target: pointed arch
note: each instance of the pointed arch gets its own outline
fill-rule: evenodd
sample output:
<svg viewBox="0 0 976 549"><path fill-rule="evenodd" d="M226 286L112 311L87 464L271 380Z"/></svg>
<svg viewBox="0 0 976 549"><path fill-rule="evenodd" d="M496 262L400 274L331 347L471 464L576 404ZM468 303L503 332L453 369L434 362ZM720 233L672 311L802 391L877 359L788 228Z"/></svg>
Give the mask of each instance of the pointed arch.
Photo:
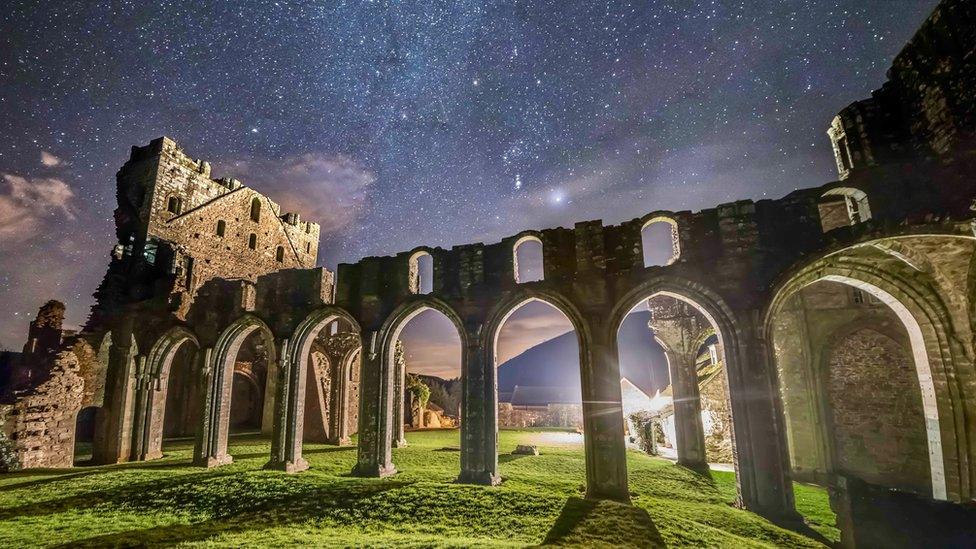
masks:
<svg viewBox="0 0 976 549"><path fill-rule="evenodd" d="M201 427L198 431L194 460L199 465L216 466L233 462L232 458L227 454L234 367L238 351L248 336L257 330L264 339L268 352L267 394L274 394L278 367L278 358L275 338L273 332L264 321L251 312L239 318L222 331L209 355L204 358L206 365L206 385Z"/></svg>
<svg viewBox="0 0 976 549"><path fill-rule="evenodd" d="M266 467L296 472L306 469L308 465L302 456L302 447L304 435L304 402L306 395L308 360L315 339L323 328L338 320L342 320L350 325L355 333L359 334L359 326L355 319L344 310L334 306L325 306L315 310L299 323L288 340L283 345L283 354L281 378L274 396L275 419L272 434L271 459Z"/></svg>
<svg viewBox="0 0 976 549"><path fill-rule="evenodd" d="M830 281L852 286L873 295L894 311L908 332L923 404L928 442L933 498L963 501L971 498L973 456L970 418L975 411L967 407L961 388L956 386L962 373L956 370L960 351L951 339L954 332L952 317L937 290L919 272L908 278L895 271L878 266L868 258L835 254L811 262L778 286L769 305L765 310L763 328L767 337L771 337L773 318L788 297L803 288L819 281Z"/></svg>
<svg viewBox="0 0 976 549"><path fill-rule="evenodd" d="M172 327L160 336L150 349L146 365L147 383L144 403L145 409L137 412L142 419L142 427L136 429L136 440L133 445L135 460L150 460L162 457L161 449L164 427L169 376L177 352L186 344L192 345L194 349L199 350L199 340L189 328L180 325Z"/></svg>

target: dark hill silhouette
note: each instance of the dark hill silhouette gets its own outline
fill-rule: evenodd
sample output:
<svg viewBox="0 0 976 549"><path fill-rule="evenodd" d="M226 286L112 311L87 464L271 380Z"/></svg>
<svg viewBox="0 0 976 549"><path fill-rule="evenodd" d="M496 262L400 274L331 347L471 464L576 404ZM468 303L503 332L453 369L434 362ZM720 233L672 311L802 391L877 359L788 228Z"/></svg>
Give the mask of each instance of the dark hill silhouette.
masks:
<svg viewBox="0 0 976 549"><path fill-rule="evenodd" d="M568 332L533 347L505 362L498 369L499 402L510 402L515 387L546 387L554 394L564 394L571 390L576 395L580 395L579 355L576 332ZM650 395L666 387L669 383L666 360L662 349L652 337L647 324L650 318L648 311L638 311L628 316L622 326L619 335L619 346L621 375Z"/></svg>

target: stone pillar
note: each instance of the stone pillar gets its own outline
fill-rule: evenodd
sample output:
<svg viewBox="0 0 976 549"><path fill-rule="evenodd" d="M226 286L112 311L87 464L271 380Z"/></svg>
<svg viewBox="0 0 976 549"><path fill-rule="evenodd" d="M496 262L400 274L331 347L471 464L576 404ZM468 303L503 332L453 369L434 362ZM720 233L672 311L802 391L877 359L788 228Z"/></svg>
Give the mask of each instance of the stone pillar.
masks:
<svg viewBox="0 0 976 549"><path fill-rule="evenodd" d="M345 357L338 357L331 366L331 370L333 377L330 387L331 396L329 400L330 408L328 417L329 421L327 443L337 445L347 445L350 441L346 429L346 408L348 404L348 373L346 369Z"/></svg>
<svg viewBox="0 0 976 549"><path fill-rule="evenodd" d="M606 324L606 316L586 318L589 338L582 338L581 360L581 374L587 485L586 497L590 499L608 499L629 503L630 499L627 476L625 435L616 336Z"/></svg>
<svg viewBox="0 0 976 549"><path fill-rule="evenodd" d="M392 451L391 445L392 431L393 370L391 349L381 349L381 334L372 332L367 335L361 358L360 401L357 462L352 472L353 476L368 477L384 477L394 474L396 470L392 462Z"/></svg>
<svg viewBox="0 0 976 549"><path fill-rule="evenodd" d="M708 470L707 462L697 371L695 359L681 353L667 352L673 397L673 402L675 417L675 427L676 449L679 464L697 470Z"/></svg>
<svg viewBox="0 0 976 549"><path fill-rule="evenodd" d="M395 348L393 365L394 367L392 413L392 444L394 448L402 448L407 446L404 431L404 399L406 367L403 352L402 344L398 339Z"/></svg>
<svg viewBox="0 0 976 549"><path fill-rule="evenodd" d="M756 336L757 330L752 326L741 326L737 362L733 365L730 348L726 348L726 353L733 421L733 428L737 478L743 505L748 509L779 522L795 522L801 520L795 509L784 422L776 392L772 361L763 342Z"/></svg>
<svg viewBox="0 0 976 549"><path fill-rule="evenodd" d="M198 428L194 453L194 465L212 467L232 463L233 459L227 452L227 443L229 426L230 403L234 360L226 360L224 364L217 364L212 348L207 348L202 354L201 380L202 387L200 424Z"/></svg>
<svg viewBox="0 0 976 549"><path fill-rule="evenodd" d="M290 353L288 340L284 340L280 348L275 397L273 420L271 457L265 468L294 473L308 469L308 463L302 458L302 448L304 429L304 410L307 375L307 358Z"/></svg>
<svg viewBox="0 0 976 549"><path fill-rule="evenodd" d="M103 421L97 426L96 439L93 445L93 462L97 464L113 464L127 461L131 455L131 444L133 436L133 414L135 407L134 403L136 388L136 361L135 350L132 346L131 319L126 319L118 329L113 332L113 341L109 353L109 361Z"/></svg>
<svg viewBox="0 0 976 549"><path fill-rule="evenodd" d="M497 383L494 359L481 345L480 326L476 329L467 329L466 345L462 353L462 387L461 432L461 470L457 482L474 484L497 485L502 481L498 473L497 446Z"/></svg>
<svg viewBox="0 0 976 549"><path fill-rule="evenodd" d="M135 461L142 461L147 459L148 451L150 417L152 405L153 384L148 368L146 356L136 356L134 412L130 460Z"/></svg>
<svg viewBox="0 0 976 549"><path fill-rule="evenodd" d="M699 348L713 331L705 317L690 305L674 298L666 296L657 296L647 302L652 315L649 325L658 341L664 346L668 361L675 416L675 432L678 460L680 465L699 470L707 470L707 463L704 432L701 416L701 407L696 360Z"/></svg>
<svg viewBox="0 0 976 549"><path fill-rule="evenodd" d="M165 426L165 419L169 377L172 371L170 367L168 376L155 378L150 373L147 390L147 406L145 434L145 452L141 459L148 460L162 458L162 442ZM195 352L192 360L196 360L199 353ZM172 413L176 413L180 410L171 410ZM171 364L176 358L170 358ZM189 408L185 404L182 408Z"/></svg>
<svg viewBox="0 0 976 549"><path fill-rule="evenodd" d="M328 435L328 443L338 445L347 445L351 442L348 431L347 418L349 403L349 393L351 369L356 367L355 360L356 353L361 344L361 338L358 333L348 332L339 332L330 338L327 347L332 375Z"/></svg>

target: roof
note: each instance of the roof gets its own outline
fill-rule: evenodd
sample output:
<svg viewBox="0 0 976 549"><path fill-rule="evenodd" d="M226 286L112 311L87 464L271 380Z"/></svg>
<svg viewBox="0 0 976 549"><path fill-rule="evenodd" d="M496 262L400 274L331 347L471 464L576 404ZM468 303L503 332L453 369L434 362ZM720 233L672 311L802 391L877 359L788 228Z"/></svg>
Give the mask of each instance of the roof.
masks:
<svg viewBox="0 0 976 549"><path fill-rule="evenodd" d="M582 396L578 389L561 386L531 386L517 385L512 394L511 403L516 406L543 406L551 404L582 404Z"/></svg>

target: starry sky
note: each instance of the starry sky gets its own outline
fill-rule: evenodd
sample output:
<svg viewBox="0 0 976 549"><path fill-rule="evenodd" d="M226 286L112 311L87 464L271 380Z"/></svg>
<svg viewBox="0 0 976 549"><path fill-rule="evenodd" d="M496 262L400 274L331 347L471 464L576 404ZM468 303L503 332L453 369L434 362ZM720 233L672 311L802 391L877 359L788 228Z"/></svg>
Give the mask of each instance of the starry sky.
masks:
<svg viewBox="0 0 976 549"><path fill-rule="evenodd" d="M128 156L129 147L165 134L177 140L191 156L210 160L216 176L234 176L324 227L319 261L330 268L366 255L392 254L421 244L447 246L474 241L494 241L526 228L541 228L600 218L611 224L657 209L698 209L741 198L779 197L796 188L823 184L836 173L825 131L833 113L881 85L889 62L937 3L933 0L710 0L441 2L232 0L209 1L6 0L0 4L0 346L19 348L38 305L49 297L65 300L71 325L83 322L113 245L114 174ZM417 330L417 342L438 334L438 329Z"/></svg>

